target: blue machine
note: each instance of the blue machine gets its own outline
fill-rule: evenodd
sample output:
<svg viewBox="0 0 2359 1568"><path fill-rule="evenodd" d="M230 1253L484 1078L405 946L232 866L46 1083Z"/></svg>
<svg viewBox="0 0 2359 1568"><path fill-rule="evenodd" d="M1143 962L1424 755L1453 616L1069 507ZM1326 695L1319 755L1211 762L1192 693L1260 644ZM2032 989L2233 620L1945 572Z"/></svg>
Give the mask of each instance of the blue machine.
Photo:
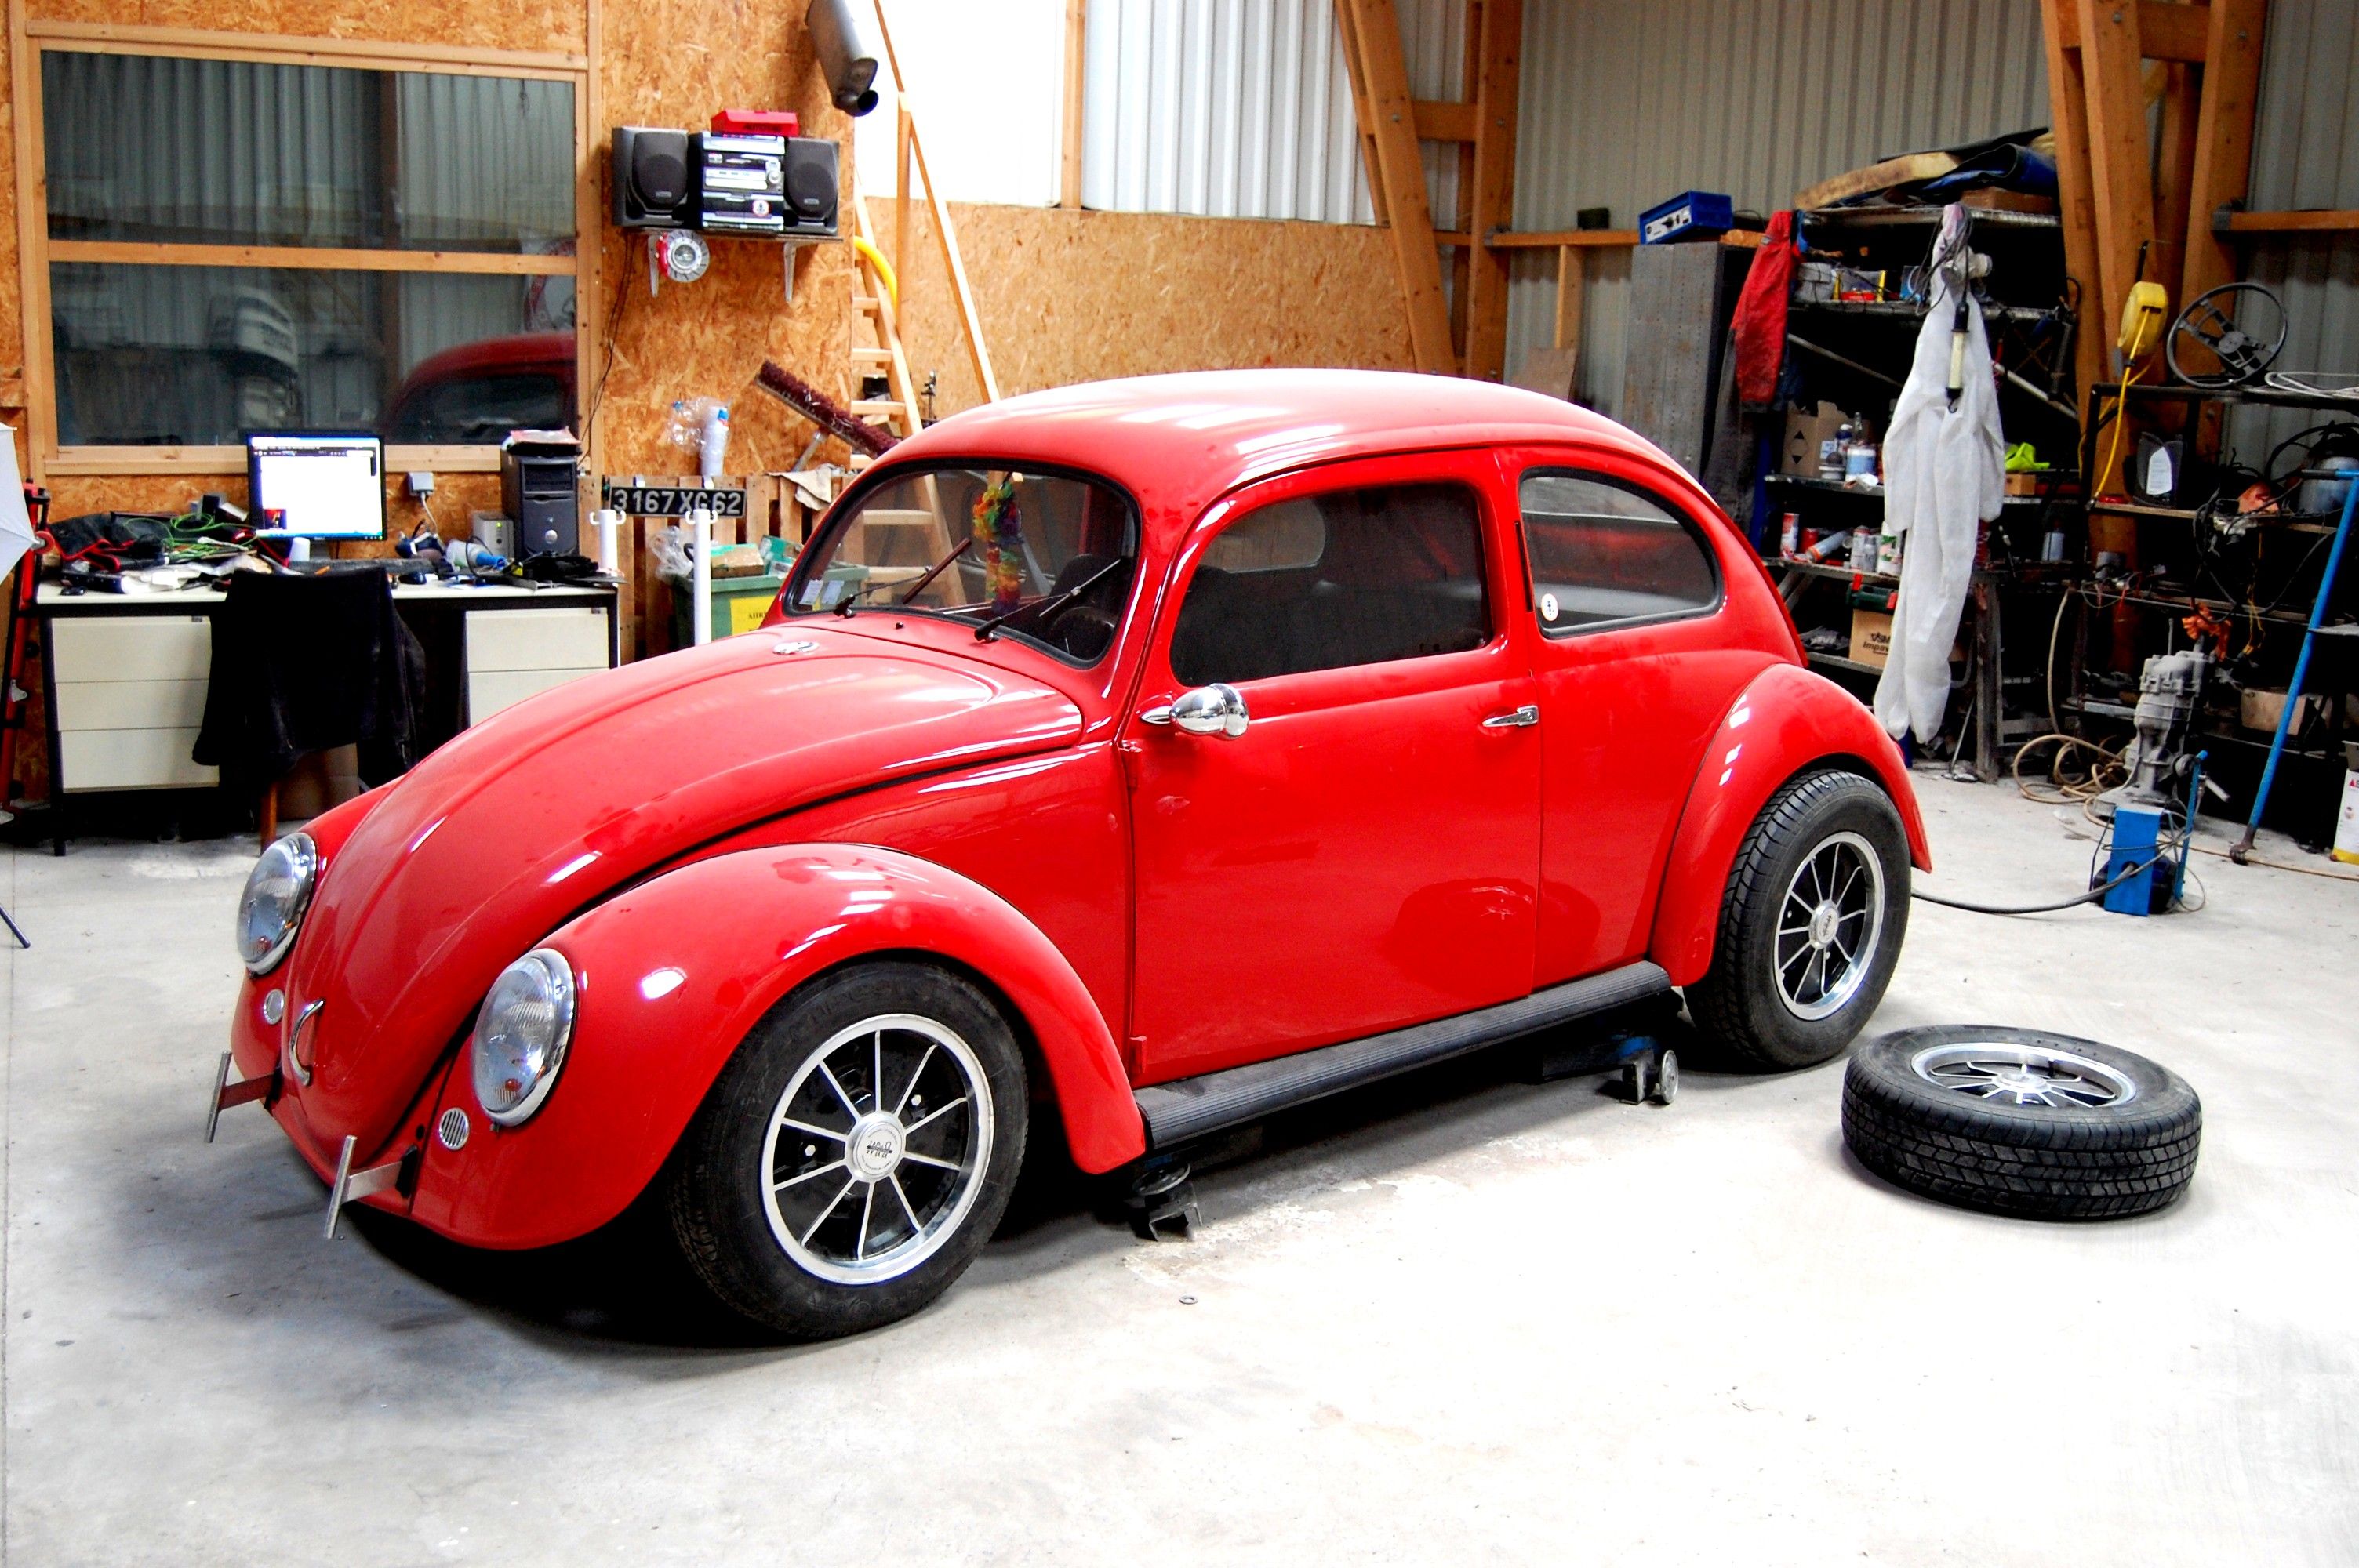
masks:
<svg viewBox="0 0 2359 1568"><path fill-rule="evenodd" d="M1640 213L1639 224L1640 243L1648 244L1713 239L1734 227L1733 199L1725 194L1690 190Z"/></svg>
<svg viewBox="0 0 2359 1568"><path fill-rule="evenodd" d="M2105 893L2102 906L2111 912L2143 916L2155 913L2158 886L2165 892L2164 904L2167 908L2172 869L2160 859L2163 814L2151 806L2117 806L2113 820L2111 850L2098 879L2101 886L2133 868L2137 871Z"/></svg>

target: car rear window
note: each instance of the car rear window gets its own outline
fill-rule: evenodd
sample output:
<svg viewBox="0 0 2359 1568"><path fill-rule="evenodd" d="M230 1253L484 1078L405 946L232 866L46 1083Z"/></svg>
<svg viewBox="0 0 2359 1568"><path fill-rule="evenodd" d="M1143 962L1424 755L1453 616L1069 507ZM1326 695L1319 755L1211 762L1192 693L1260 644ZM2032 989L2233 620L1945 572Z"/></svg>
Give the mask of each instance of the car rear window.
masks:
<svg viewBox="0 0 2359 1568"><path fill-rule="evenodd" d="M1224 528L1207 548L1192 577L1175 627L1170 654L1174 675L1188 686L1245 681L1480 648L1491 636L1476 498L1467 487L1451 482L1357 488L1281 501L1246 513Z"/></svg>
<svg viewBox="0 0 2359 1568"><path fill-rule="evenodd" d="M1694 526L1661 503L1641 492L1599 477L1560 472L1533 472L1522 479L1519 496L1541 628L1551 636L1614 625L1701 612L1719 603L1720 583L1712 554Z"/></svg>

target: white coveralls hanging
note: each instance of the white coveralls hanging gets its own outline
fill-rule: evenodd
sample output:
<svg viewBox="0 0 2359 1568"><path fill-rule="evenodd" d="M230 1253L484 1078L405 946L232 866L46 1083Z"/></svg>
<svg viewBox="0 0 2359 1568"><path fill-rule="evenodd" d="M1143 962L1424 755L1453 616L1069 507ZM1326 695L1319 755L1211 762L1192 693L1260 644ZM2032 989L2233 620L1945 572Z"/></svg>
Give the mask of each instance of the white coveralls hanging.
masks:
<svg viewBox="0 0 2359 1568"><path fill-rule="evenodd" d="M1906 546L1891 633L1891 654L1874 694L1873 709L1887 731L1897 739L1913 730L1920 742L1930 742L1940 727L1950 690L1949 656L1968 592L1980 525L1999 516L2004 491L2004 448L1993 368L1980 304L1968 297L1968 330L1961 395L1951 408L1948 394L1959 269L1946 264L1935 269L1930 308L1919 337L1910 372L1896 404L1884 448L1887 529L1905 536ZM1963 209L1953 205L1945 211L1937 254L1962 255L1968 225Z"/></svg>

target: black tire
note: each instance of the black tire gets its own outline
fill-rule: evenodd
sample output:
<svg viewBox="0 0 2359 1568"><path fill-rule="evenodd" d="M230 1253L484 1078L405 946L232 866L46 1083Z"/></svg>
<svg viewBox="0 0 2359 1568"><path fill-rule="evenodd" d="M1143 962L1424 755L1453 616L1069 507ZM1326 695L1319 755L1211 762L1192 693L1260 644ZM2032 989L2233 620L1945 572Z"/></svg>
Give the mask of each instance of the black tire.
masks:
<svg viewBox="0 0 2359 1568"><path fill-rule="evenodd" d="M1846 1069L1842 1114L1845 1141L1863 1165L1897 1185L1953 1205L2003 1214L2059 1219L2104 1218L2147 1213L2173 1202L2192 1178L2201 1138L2201 1106L2193 1090L2173 1073L2143 1056L2103 1044L2031 1030L1970 1025L1901 1030L1856 1051ZM2104 1104L2019 1104L1937 1086L1915 1066L1930 1054L1978 1044L2066 1054L2100 1064L2133 1088L2127 1098Z"/></svg>
<svg viewBox="0 0 2359 1568"><path fill-rule="evenodd" d="M1910 862L1905 829L1890 799L1877 783L1849 772L1827 771L1799 776L1771 797L1750 828L1733 865L1708 974L1686 991L1696 1024L1756 1066L1787 1069L1811 1065L1837 1055L1853 1041L1880 1001L1897 962L1908 918ZM1874 854L1881 882L1880 917L1855 979L1845 979L1846 996L1822 1017L1802 1017L1781 991L1778 974L1779 913L1806 861L1841 838L1840 854L1853 854L1854 839Z"/></svg>
<svg viewBox="0 0 2359 1568"><path fill-rule="evenodd" d="M750 1033L713 1086L669 1166L667 1205L673 1232L690 1266L721 1300L748 1317L797 1339L821 1339L861 1332L908 1317L938 1298L970 1265L1003 1217L1024 1157L1028 1095L1023 1055L1007 1021L977 985L925 963L886 959L821 975L781 1000ZM916 1162L919 1128L905 1141L888 1129L889 1177L853 1181L854 1137L884 1112L933 1123L934 1154L956 1159L959 1173L946 1179ZM881 1076L860 1070L856 1044L835 1046L828 1062L843 1066L839 1088L822 1087L823 1075L804 1069L822 1045L867 1022L899 1015L925 1022L967 1048L962 1058L913 1029L881 1033L875 1045ZM822 1202L841 1170L848 1200L858 1204L856 1249L876 1239L883 1263L853 1262L840 1256L852 1215L833 1207L788 1249L809 1210L789 1211L764 1187L804 1165L808 1173L788 1179L797 1204ZM919 1079L947 1107L950 1091L981 1084L988 1106L926 1113ZM882 1269L902 1247L913 1260L890 1276L847 1280L814 1271ZM894 1040L909 1081L896 1084L896 1060L885 1054L886 1038ZM774 1120L788 1114L811 1125L804 1133L777 1121L778 1145L771 1146ZM907 1233L892 1243L894 1205L908 1216ZM881 1222L865 1205L890 1187ZM831 1113L805 1095L851 1100ZM841 1134L818 1130L841 1120Z"/></svg>

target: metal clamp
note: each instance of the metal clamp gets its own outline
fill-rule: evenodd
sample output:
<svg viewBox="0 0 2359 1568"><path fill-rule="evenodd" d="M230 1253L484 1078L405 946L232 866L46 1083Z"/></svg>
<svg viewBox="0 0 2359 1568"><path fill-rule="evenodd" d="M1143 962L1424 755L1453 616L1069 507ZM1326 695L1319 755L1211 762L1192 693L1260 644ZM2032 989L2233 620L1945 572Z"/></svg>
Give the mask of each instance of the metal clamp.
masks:
<svg viewBox="0 0 2359 1568"><path fill-rule="evenodd" d="M204 1140L209 1143L214 1141L220 1113L224 1109L253 1101L275 1099L280 1087L280 1076L276 1067L270 1074L232 1083L229 1076L234 1065L234 1054L225 1051L221 1057L206 1118Z"/></svg>
<svg viewBox="0 0 2359 1568"><path fill-rule="evenodd" d="M335 1176L331 1187L323 1233L325 1239L335 1239L342 1208L348 1203L386 1191L408 1192L414 1180L415 1168L422 1151L415 1145L394 1161L355 1171L352 1167L357 1146L356 1136L347 1135L342 1141Z"/></svg>

